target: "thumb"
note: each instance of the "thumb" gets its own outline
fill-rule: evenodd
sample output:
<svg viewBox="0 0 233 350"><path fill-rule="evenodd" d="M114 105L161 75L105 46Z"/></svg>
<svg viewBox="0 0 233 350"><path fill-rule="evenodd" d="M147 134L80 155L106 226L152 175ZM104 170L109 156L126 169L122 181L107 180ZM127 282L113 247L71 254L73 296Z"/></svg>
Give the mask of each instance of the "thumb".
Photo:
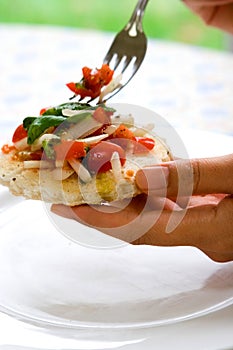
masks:
<svg viewBox="0 0 233 350"><path fill-rule="evenodd" d="M166 188L168 197L176 197L181 187L183 196L190 194L190 188L192 188L192 194L211 194L216 193L233 194L233 154L225 156L212 158L205 158L186 160L178 160L144 168L139 170L136 175L136 184L142 192L160 196L164 194L164 189Z"/></svg>

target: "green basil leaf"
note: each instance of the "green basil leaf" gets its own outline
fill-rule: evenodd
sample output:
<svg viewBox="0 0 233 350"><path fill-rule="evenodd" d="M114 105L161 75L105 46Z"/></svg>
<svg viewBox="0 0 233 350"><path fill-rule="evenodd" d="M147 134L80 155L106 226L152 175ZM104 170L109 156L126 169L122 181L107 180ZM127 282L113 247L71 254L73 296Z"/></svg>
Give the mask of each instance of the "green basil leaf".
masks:
<svg viewBox="0 0 233 350"><path fill-rule="evenodd" d="M92 118L92 113L88 112L85 112L71 116L65 120L64 126L65 125L75 124L78 123L87 118Z"/></svg>
<svg viewBox="0 0 233 350"><path fill-rule="evenodd" d="M41 117L37 117L30 125L28 129L28 138L27 140L28 144L32 144L35 140L43 134L45 130L52 126L56 127L58 126L66 120L66 118L61 116L39 116Z"/></svg>
<svg viewBox="0 0 233 350"><path fill-rule="evenodd" d="M75 137L76 132L77 133L81 135L87 131L88 131L90 127L93 127L93 124L96 124L96 122L92 116L92 112L84 112L65 118L64 117L64 122L56 129L55 134L59 136L63 133L71 131L70 138ZM74 135L71 130L73 130L72 126L75 126L76 131Z"/></svg>
<svg viewBox="0 0 233 350"><path fill-rule="evenodd" d="M23 125L24 129L28 130L33 121L38 117L26 117L23 121Z"/></svg>
<svg viewBox="0 0 233 350"><path fill-rule="evenodd" d="M69 103L64 103L60 105L53 107L50 108L46 110L43 114L44 115L51 115L62 116L62 111L63 109L78 110L90 109L92 107L88 104L83 104L76 102L67 102Z"/></svg>
<svg viewBox="0 0 233 350"><path fill-rule="evenodd" d="M90 110L94 110L98 108L99 107L101 107L106 111L114 113L115 111L115 109L108 107L104 104L100 104L95 106L91 106L91 105L87 103L71 102L67 102L54 107L52 107L46 110L43 114L43 116L48 115L62 116L62 111L63 109L78 110L83 110L87 109Z"/></svg>

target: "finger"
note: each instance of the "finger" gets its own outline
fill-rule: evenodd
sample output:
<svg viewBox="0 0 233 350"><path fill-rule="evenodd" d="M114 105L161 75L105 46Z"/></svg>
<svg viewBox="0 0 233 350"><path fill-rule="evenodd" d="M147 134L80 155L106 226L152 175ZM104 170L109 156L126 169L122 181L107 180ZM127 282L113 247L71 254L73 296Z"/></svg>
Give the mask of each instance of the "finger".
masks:
<svg viewBox="0 0 233 350"><path fill-rule="evenodd" d="M176 205L166 198L155 198L139 195L131 200L130 202L126 201L117 202L110 205L104 205L94 206L84 205L73 207L68 207L64 205L52 205L51 211L56 214L68 218L73 219L85 225L96 229L111 236L127 242L132 242L146 233L155 223L162 210L165 208L172 210L176 208ZM149 217L144 215L149 210L151 214Z"/></svg>
<svg viewBox="0 0 233 350"><path fill-rule="evenodd" d="M138 171L136 175L136 181L137 185L143 192L161 196L164 192L166 186L167 195L168 197L185 196L192 194L226 193L231 194L233 193L233 181L232 177L233 169L233 155L212 158L185 160L178 160L161 164L160 166L156 166L146 167Z"/></svg>
<svg viewBox="0 0 233 350"><path fill-rule="evenodd" d="M219 0L211 1L205 1L203 5L203 0L184 0L188 7L196 13L201 17L202 17L206 24L212 25L222 29L231 33L233 33L233 26L232 21L233 11L233 7L232 0L225 0L223 5L223 1Z"/></svg>
<svg viewBox="0 0 233 350"><path fill-rule="evenodd" d="M72 207L67 206L62 204L52 205L51 210L54 213L58 215L69 219L73 219L88 226L94 227L99 229L112 228L118 227L124 224L128 224L133 217L138 214L129 216L127 215L122 215L122 210L119 208L107 206L95 206L83 205Z"/></svg>
<svg viewBox="0 0 233 350"><path fill-rule="evenodd" d="M71 207L61 204L53 204L51 207L51 211L56 214L63 217L76 220L80 222L89 226L101 228L108 228L119 227L125 225L129 223L137 217L143 210L147 202L147 210L160 210L164 209L169 210L182 210L174 202L166 198L156 197L148 197L143 195L139 195L130 201L120 201L112 202L107 205L94 205L96 206L83 205Z"/></svg>
<svg viewBox="0 0 233 350"><path fill-rule="evenodd" d="M233 220L232 212L233 210L233 198L227 196L224 199L209 203L199 206L188 209L179 224L169 233L167 233L167 228L171 215L171 210L160 211L158 216L155 215L155 210L147 211L140 215L133 210L134 206L129 206L122 211L111 213L111 207L104 207L104 212L98 210L99 207L92 207L85 205L71 208L61 205L52 205L52 211L59 215L74 219L89 226L92 226L109 235L134 244L141 244L161 246L193 246L201 250L213 260L221 262L233 260L233 238L232 234ZM135 239L133 234L138 227L141 234ZM155 223L146 230L147 224L152 219ZM173 210L172 215L176 215L179 221L179 211L175 212ZM134 221L137 216L140 224L136 223L136 229Z"/></svg>
<svg viewBox="0 0 233 350"><path fill-rule="evenodd" d="M153 196L149 196L147 200L148 201L148 205L151 211L152 210L159 210L159 209L163 210L178 211L183 209L177 204L177 203L170 199L163 197Z"/></svg>
<svg viewBox="0 0 233 350"><path fill-rule="evenodd" d="M107 205L83 205L71 207L64 205L60 204L56 204L52 205L51 210L54 213L58 215L66 218L73 219L81 223L95 228L103 232L107 232L109 228L109 230L117 228L126 227L133 221L140 216L140 214L144 209L147 202L147 196L142 194L130 200L121 201L117 202L113 202ZM149 202L148 205L149 208Z"/></svg>
<svg viewBox="0 0 233 350"><path fill-rule="evenodd" d="M182 220L170 233L167 233L167 226L171 216L170 211L163 211L153 228L137 240L132 243L136 244L142 244L162 246L192 246L198 248L204 252L215 261L228 261L233 260L233 237L232 235L233 219L232 213L233 209L233 198L228 196L216 204L205 204L201 206L191 208L187 210ZM179 212L173 212L172 215L176 215L179 220Z"/></svg>
<svg viewBox="0 0 233 350"><path fill-rule="evenodd" d="M134 220L138 218L139 216L137 212L125 209L120 209L115 207L105 206L91 206L85 205L77 206L72 208L61 205L54 205L51 210L56 214L65 217L73 219L85 225L96 229L101 232L113 237L129 243L133 241L139 237L140 233L136 232L134 224ZM139 227L139 225L136 225L136 229L140 231L144 229Z"/></svg>

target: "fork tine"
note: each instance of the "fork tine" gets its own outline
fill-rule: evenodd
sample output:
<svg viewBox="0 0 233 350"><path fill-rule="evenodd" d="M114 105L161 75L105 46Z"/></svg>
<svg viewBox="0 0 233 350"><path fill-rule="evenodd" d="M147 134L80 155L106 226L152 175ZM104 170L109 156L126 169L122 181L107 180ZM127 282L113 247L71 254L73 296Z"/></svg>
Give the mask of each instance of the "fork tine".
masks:
<svg viewBox="0 0 233 350"><path fill-rule="evenodd" d="M142 60L143 62L144 57L144 56L140 58L139 57L137 58L136 59L133 66L133 71L132 76L135 75L135 74L140 67L141 65Z"/></svg>
<svg viewBox="0 0 233 350"><path fill-rule="evenodd" d="M84 100L84 97L80 97L78 100L78 102L80 102Z"/></svg>
<svg viewBox="0 0 233 350"><path fill-rule="evenodd" d="M115 62L114 63L113 70L115 71L119 65L122 59L122 56L118 54L119 55L115 54L117 55L113 55L116 56Z"/></svg>
<svg viewBox="0 0 233 350"><path fill-rule="evenodd" d="M122 88L126 86L133 77L139 68L140 66L140 60L135 60L134 65L133 63L133 68L131 72L130 77L120 86L113 91L104 101L105 102L107 101L119 92ZM124 67L124 71L127 68L132 61L134 57L132 58L128 58L127 63L128 64ZM138 61L138 65L137 63Z"/></svg>
<svg viewBox="0 0 233 350"><path fill-rule="evenodd" d="M92 98L88 100L87 101L86 103L88 104L97 98L95 97L93 98Z"/></svg>
<svg viewBox="0 0 233 350"><path fill-rule="evenodd" d="M106 102L120 91L125 85L125 84L117 88L110 94L109 93L109 97L107 94L108 97L102 102L105 103Z"/></svg>
<svg viewBox="0 0 233 350"><path fill-rule="evenodd" d="M139 68L140 68L141 62L142 60L140 58L136 58L135 56L133 57L132 57L127 66L126 66L124 70L126 70L126 69L131 63L131 67L129 69L130 73L130 77L128 79L123 85L125 86L133 77L136 73Z"/></svg>
<svg viewBox="0 0 233 350"><path fill-rule="evenodd" d="M75 93L73 96L68 99L71 100L77 97L76 96Z"/></svg>
<svg viewBox="0 0 233 350"><path fill-rule="evenodd" d="M106 55L103 61L104 64L109 64L113 57L113 53L111 52L109 51L111 50L109 50Z"/></svg>
<svg viewBox="0 0 233 350"><path fill-rule="evenodd" d="M130 64L134 58L135 57L129 57L125 56L125 58L121 71L123 74L126 69Z"/></svg>

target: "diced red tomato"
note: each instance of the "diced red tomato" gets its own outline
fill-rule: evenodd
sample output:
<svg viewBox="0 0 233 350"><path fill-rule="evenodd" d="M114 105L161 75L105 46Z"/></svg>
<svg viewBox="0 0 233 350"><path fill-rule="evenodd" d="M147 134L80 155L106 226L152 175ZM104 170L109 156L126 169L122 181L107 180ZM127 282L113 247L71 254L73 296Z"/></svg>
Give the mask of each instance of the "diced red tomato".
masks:
<svg viewBox="0 0 233 350"><path fill-rule="evenodd" d="M41 109L39 114L42 115L46 112L48 108L43 108Z"/></svg>
<svg viewBox="0 0 233 350"><path fill-rule="evenodd" d="M99 88L101 77L100 72L99 70L91 71L93 70L87 67L83 67L82 71L83 73L83 80L85 87L92 89L93 88L98 86Z"/></svg>
<svg viewBox="0 0 233 350"><path fill-rule="evenodd" d="M96 145L88 152L87 159L87 166L88 168L91 172L100 173L106 172L112 168L111 163L111 159L114 152L118 152L120 159L120 160L122 167L125 163L126 159L125 151L118 145L107 141L102 141Z"/></svg>
<svg viewBox="0 0 233 350"><path fill-rule="evenodd" d="M147 137L135 137L134 148L133 146L133 151L135 154L138 153L143 153L148 152L154 148L155 144L155 140L151 138Z"/></svg>
<svg viewBox="0 0 233 350"><path fill-rule="evenodd" d="M21 140L22 139L26 137L27 137L27 131L28 130L24 129L23 124L22 124L18 126L15 131L12 138L12 142L14 143Z"/></svg>
<svg viewBox="0 0 233 350"><path fill-rule="evenodd" d="M83 79L85 83L85 86L91 88L95 86L100 85L101 87L108 84L111 80L113 76L114 71L110 69L110 68L107 64L103 64L101 68L99 69L93 70L87 67L83 67L82 71L83 73Z"/></svg>
<svg viewBox="0 0 233 350"><path fill-rule="evenodd" d="M55 145L54 148L56 155L56 159L59 160L71 159L72 158L78 159L86 156L86 146L84 142L75 141L71 140L64 140L59 144Z"/></svg>
<svg viewBox="0 0 233 350"><path fill-rule="evenodd" d="M4 154L8 154L14 150L16 149L14 145L12 145L4 144L1 149L2 153Z"/></svg>
<svg viewBox="0 0 233 350"><path fill-rule="evenodd" d="M98 96L99 96L100 92L101 91L97 90L88 89L84 87L79 83L70 82L65 85L76 95L80 95L81 98L89 97L94 98Z"/></svg>
<svg viewBox="0 0 233 350"><path fill-rule="evenodd" d="M92 70L92 69L86 66L85 65L82 69L83 77L86 81L91 74Z"/></svg>
<svg viewBox="0 0 233 350"><path fill-rule="evenodd" d="M135 137L132 131L123 124L121 124L115 131L113 134L113 138L126 138L124 139L134 140L135 138Z"/></svg>
<svg viewBox="0 0 233 350"><path fill-rule="evenodd" d="M123 124L121 124L115 131L111 137L110 138L111 142L116 143L114 144L120 145L125 151L130 145L131 141L135 141L135 137L132 131Z"/></svg>
<svg viewBox="0 0 233 350"><path fill-rule="evenodd" d="M110 82L113 76L114 71L110 69L110 68L107 64L103 64L101 68L99 69L93 70L86 66L82 68L82 71L83 77L80 82L76 83L75 82L71 82L65 85L71 90L71 91L75 93L75 95L80 95L81 98L89 97L94 98L100 95L101 91L101 88L106 85Z"/></svg>
<svg viewBox="0 0 233 350"><path fill-rule="evenodd" d="M103 82L104 80L104 85L107 85L111 81L113 77L114 71L110 69L110 68L107 64L103 64L100 70L99 69L100 73L100 75Z"/></svg>
<svg viewBox="0 0 233 350"><path fill-rule="evenodd" d="M66 85L70 90L76 94L79 94L77 93L76 92L76 88L77 90L76 83L72 82L69 83L66 84Z"/></svg>

